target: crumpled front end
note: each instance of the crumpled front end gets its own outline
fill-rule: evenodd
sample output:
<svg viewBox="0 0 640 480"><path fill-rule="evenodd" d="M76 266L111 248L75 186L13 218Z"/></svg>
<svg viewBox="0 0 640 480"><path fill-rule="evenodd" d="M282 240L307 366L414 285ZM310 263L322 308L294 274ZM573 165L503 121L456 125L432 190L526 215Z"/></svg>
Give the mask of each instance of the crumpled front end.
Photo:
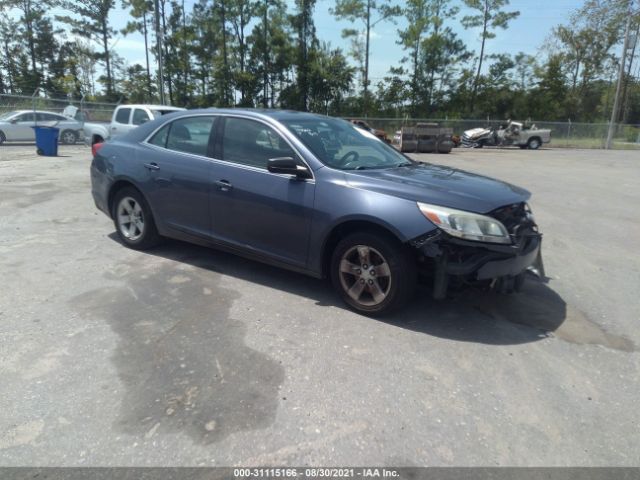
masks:
<svg viewBox="0 0 640 480"><path fill-rule="evenodd" d="M491 129L479 128L476 128L464 131L461 140L462 146L467 147L473 147L477 146L479 141L488 137L491 133Z"/></svg>
<svg viewBox="0 0 640 480"><path fill-rule="evenodd" d="M544 270L541 254L542 235L539 231L528 205L525 202L503 206L486 215L498 220L507 228L512 244L497 244L466 240L454 237L441 230L437 230L409 242L418 252L418 263L420 271L433 279L433 296L437 299L445 298L448 290L453 287L460 287L466 285L484 285L500 292L509 293L520 289L524 281L527 270L532 270L544 279Z"/></svg>

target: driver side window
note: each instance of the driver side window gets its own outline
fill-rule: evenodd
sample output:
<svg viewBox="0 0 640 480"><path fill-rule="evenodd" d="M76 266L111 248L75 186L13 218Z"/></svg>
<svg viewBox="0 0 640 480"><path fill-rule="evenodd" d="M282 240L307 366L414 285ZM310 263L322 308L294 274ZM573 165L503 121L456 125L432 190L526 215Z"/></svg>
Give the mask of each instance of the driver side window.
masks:
<svg viewBox="0 0 640 480"><path fill-rule="evenodd" d="M34 113L24 113L19 116L18 116L16 120L19 122L33 122L34 120Z"/></svg>
<svg viewBox="0 0 640 480"><path fill-rule="evenodd" d="M231 162L266 169L268 160L273 158L286 157L297 158L296 154L284 139L277 132L267 125L253 120L233 117L227 117L225 121L223 139L223 150L222 159Z"/></svg>

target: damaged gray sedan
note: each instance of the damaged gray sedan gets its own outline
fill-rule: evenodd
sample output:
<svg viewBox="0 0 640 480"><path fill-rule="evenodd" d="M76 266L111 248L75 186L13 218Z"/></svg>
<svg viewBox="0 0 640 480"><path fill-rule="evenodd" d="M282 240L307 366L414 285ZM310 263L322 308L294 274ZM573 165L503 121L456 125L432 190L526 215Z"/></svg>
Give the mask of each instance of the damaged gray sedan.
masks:
<svg viewBox="0 0 640 480"><path fill-rule="evenodd" d="M121 241L130 248L145 249L155 246L166 236L216 248L320 278L329 277L341 298L354 310L372 315L396 310L410 299L419 276L431 280L434 298L443 298L450 287L478 283L507 292L521 287L527 268L540 264L541 235L527 204L530 192L505 182L451 168L411 160L370 133L342 120L300 112L268 110L213 109L186 111L162 117L108 143L95 145L91 173L93 199L97 207L112 218Z"/></svg>

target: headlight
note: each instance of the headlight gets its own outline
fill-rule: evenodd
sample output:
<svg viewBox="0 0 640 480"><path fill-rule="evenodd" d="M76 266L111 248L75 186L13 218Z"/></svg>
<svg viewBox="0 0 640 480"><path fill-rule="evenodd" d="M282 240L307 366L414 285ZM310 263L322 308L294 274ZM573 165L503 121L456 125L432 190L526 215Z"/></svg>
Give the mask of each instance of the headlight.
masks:
<svg viewBox="0 0 640 480"><path fill-rule="evenodd" d="M509 244L511 240L507 231L503 224L499 221L490 217L469 212L433 205L417 202L418 207L425 217L435 224L439 228L451 235L462 239L485 242Z"/></svg>

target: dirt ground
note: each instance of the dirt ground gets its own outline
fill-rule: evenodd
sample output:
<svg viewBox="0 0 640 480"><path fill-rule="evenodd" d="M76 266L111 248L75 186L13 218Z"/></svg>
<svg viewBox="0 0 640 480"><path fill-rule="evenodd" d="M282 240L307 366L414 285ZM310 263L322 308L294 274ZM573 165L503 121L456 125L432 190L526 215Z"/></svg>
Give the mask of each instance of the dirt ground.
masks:
<svg viewBox="0 0 640 480"><path fill-rule="evenodd" d="M90 149L82 146L62 147L57 158L37 157L33 146L7 145L0 146L0 410L0 465L101 466L289 465L628 466L639 465L640 291L640 156L634 151L457 149L448 155L421 155L415 157L497 177L531 190L531 206L544 234L543 252L549 283L530 280L521 294L506 296L470 291L442 302L433 301L423 289L406 310L382 322L346 310L325 282L207 249L172 241L150 252L129 251L118 242L111 221L92 205L89 180Z"/></svg>

